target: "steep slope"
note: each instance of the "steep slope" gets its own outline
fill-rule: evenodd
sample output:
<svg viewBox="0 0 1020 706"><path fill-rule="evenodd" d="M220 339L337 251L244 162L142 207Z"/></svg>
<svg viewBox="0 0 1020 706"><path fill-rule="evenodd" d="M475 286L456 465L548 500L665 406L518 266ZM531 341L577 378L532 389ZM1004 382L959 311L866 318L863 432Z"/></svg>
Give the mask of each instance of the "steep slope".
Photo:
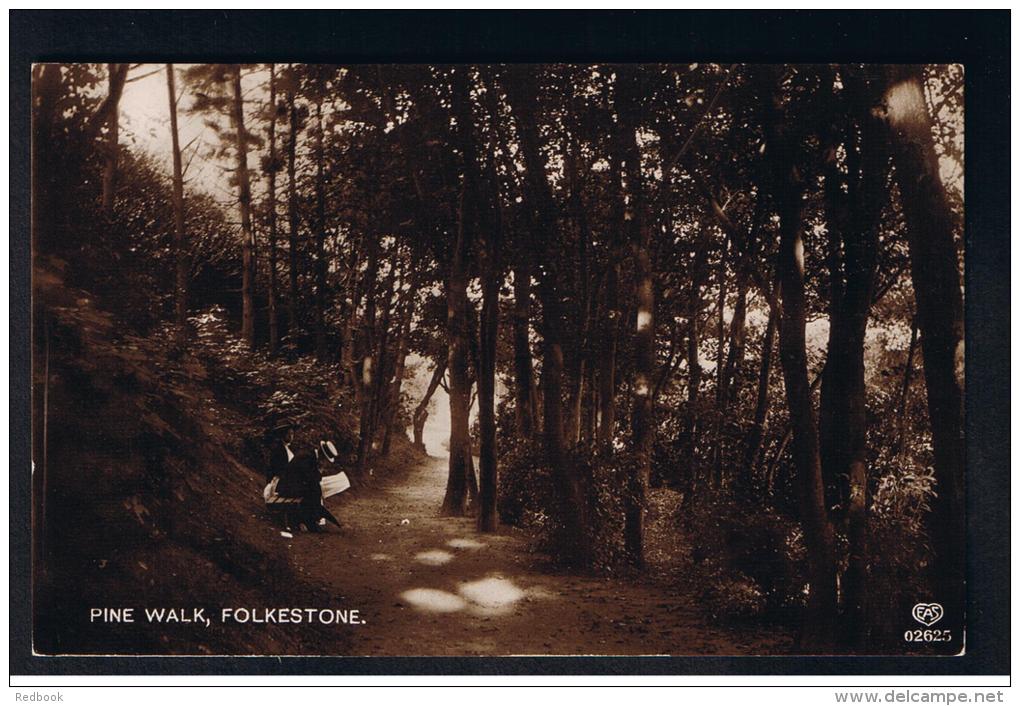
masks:
<svg viewBox="0 0 1020 706"><path fill-rule="evenodd" d="M220 608L234 606L341 607L342 598L308 584L292 564L288 548L261 503L263 435L267 425L284 416L300 422L305 439L332 438L344 449L350 449L352 416L344 413L336 372L299 361L268 361L239 347L213 312L196 319L197 338L185 353L176 350L167 331L142 338L129 335L84 292L65 286L60 262L38 263L35 271L34 452L35 606L35 650L41 653L302 654L343 654L347 635L335 625L232 625L219 622ZM147 622L143 608L204 608L211 625ZM93 619L91 609L134 607L134 624Z"/></svg>

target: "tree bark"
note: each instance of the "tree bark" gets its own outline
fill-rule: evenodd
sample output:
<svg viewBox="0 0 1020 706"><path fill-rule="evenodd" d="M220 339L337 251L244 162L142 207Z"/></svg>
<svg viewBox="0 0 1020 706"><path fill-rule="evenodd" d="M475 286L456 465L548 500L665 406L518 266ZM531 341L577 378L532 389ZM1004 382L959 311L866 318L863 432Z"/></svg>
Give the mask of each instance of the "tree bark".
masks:
<svg viewBox="0 0 1020 706"><path fill-rule="evenodd" d="M478 267L482 280L483 300L479 330L479 355L477 375L479 414L479 428L478 529L482 532L494 532L498 527L497 496L498 475L497 462L498 457L495 396L497 351L499 323L499 295L503 277L502 248L504 221L499 176L496 165L497 153L501 147L497 132L498 126L493 123L486 170L487 187L481 190L490 209L478 248ZM486 93L492 121L497 121L496 86L490 74Z"/></svg>
<svg viewBox="0 0 1020 706"><path fill-rule="evenodd" d="M255 345L254 310L254 261L253 257L254 239L251 218L251 203L250 182L247 161L247 134L244 123L244 110L241 83L241 65L235 64L232 68L233 102L232 117L235 130L236 164L241 221L242 247L242 337L249 348L254 349Z"/></svg>
<svg viewBox="0 0 1020 706"><path fill-rule="evenodd" d="M296 167L297 138L300 127L300 122L296 109L294 89L288 86L286 95L289 123L287 146L288 196L288 276L289 284L287 296L288 335L292 340L299 327L298 299L298 232L299 224Z"/></svg>
<svg viewBox="0 0 1020 706"><path fill-rule="evenodd" d="M447 312L449 391L451 428L449 446L449 475L441 513L448 516L463 516L466 510L466 487L470 454L469 417L469 407L470 383L468 369L469 346L467 324L467 252L464 218L464 191L466 187L462 183L456 240L453 251L447 287Z"/></svg>
<svg viewBox="0 0 1020 706"><path fill-rule="evenodd" d="M359 403L360 414L359 427L359 443L357 457L357 470L359 476L363 474L371 448L374 430L375 412L373 405L373 391L380 363L375 356L376 348L376 329L378 306L378 286L377 281L379 266L380 245L378 236L370 235L368 242L368 254L363 288L365 292L365 311L361 321L361 329L359 337L359 346L363 356L353 377L356 381L356 393Z"/></svg>
<svg viewBox="0 0 1020 706"><path fill-rule="evenodd" d="M177 100L175 76L173 64L167 64L166 68L172 148L173 177L174 244L176 257L175 288L175 312L176 338L178 345L183 345L187 337L187 298L189 263L185 242L185 226L182 159L179 141L177 114Z"/></svg>
<svg viewBox="0 0 1020 706"><path fill-rule="evenodd" d="M32 196L31 200L32 226L35 247L45 253L58 244L55 224L56 215L60 210L56 205L61 191L56 185L58 176L53 141L54 122L56 118L56 107L62 91L61 70L59 64L43 63L33 67L32 96L32 139L31 143L32 161Z"/></svg>
<svg viewBox="0 0 1020 706"><path fill-rule="evenodd" d="M315 296L315 350L316 360L323 364L327 359L325 312L326 306L326 280L327 268L325 248L326 233L325 212L324 142L323 105L321 96L316 103L317 136L315 157L316 161L316 179L315 186L316 208L316 250L315 271L316 275Z"/></svg>
<svg viewBox="0 0 1020 706"><path fill-rule="evenodd" d="M655 318L654 277L650 249L652 223L646 205L636 124L630 119L638 113L640 96L637 71L618 69L617 80L617 108L626 187L621 193L625 196L624 217L634 258L634 286L633 297L637 307L634 338L634 396L631 420L632 446L637 465L629 479L625 503L624 544L629 560L638 567L644 564L645 506L650 475L655 429L652 389L655 372Z"/></svg>
<svg viewBox="0 0 1020 706"><path fill-rule="evenodd" d="M769 391L769 383L776 330L778 323L778 312L771 308L765 333L763 337L754 416L752 426L748 436L745 448L743 482L745 489L753 488L753 481L761 455L766 416L768 411Z"/></svg>
<svg viewBox="0 0 1020 706"><path fill-rule="evenodd" d="M542 306L542 337L543 362L541 379L543 416L543 451L552 473L564 514L565 533L562 544L563 555L573 562L584 565L590 562L591 551L587 528L587 486L566 453L563 414L562 382L564 363L562 339L563 325L559 291L557 285L558 266L555 245L560 241L556 219L556 207L545 171L545 163L539 147L536 76L530 67L518 67L507 87L514 108L521 148L520 154L525 166L525 203L529 224L528 247L540 256L539 296Z"/></svg>
<svg viewBox="0 0 1020 706"><path fill-rule="evenodd" d="M417 288L417 277L415 272L411 279L409 292L401 292L401 316L398 325L398 336L394 351L394 364L393 375L387 393L384 416L384 435L381 452L384 457L389 454L392 434L396 427L395 421L400 417L400 404L401 394L408 350L408 341L413 311L413 296Z"/></svg>
<svg viewBox="0 0 1020 706"><path fill-rule="evenodd" d="M792 139L769 141L775 145L776 172L774 194L780 221L780 248L778 266L782 296L782 315L780 329L780 355L793 436L793 452L797 478L800 514L806 548L810 591L800 639L801 648L807 651L825 651L834 644L837 609L836 570L833 529L826 514L818 437L818 428L808 376L805 333L806 319L802 188L796 166L796 142Z"/></svg>
<svg viewBox="0 0 1020 706"><path fill-rule="evenodd" d="M106 143L103 150L104 156L101 202L104 214L108 217L112 215L115 201L117 168L119 152L119 104L123 91L127 76L129 65L110 63L108 67L109 79L109 89L104 105L108 106L107 118L108 130L106 137Z"/></svg>
<svg viewBox="0 0 1020 706"><path fill-rule="evenodd" d="M490 240L485 244L489 250L483 264L483 301L480 330L480 368L478 374L480 449L479 504L478 529L484 532L491 532L497 529L498 523L496 490L497 486L497 449L495 407L495 381L498 328L500 275L498 261L499 235L495 228Z"/></svg>
<svg viewBox="0 0 1020 706"><path fill-rule="evenodd" d="M463 516L466 511L468 482L473 479L469 424L471 382L469 373L470 339L469 304L467 296L469 259L474 223L469 223L469 209L476 194L474 177L477 169L477 154L472 133L473 125L468 101L470 87L465 68L458 68L454 74L453 109L458 125L458 138L462 152L461 174L455 238L452 249L447 289L447 326L449 345L448 355L450 412L451 420L449 470L447 486L441 513L448 516Z"/></svg>
<svg viewBox="0 0 1020 706"><path fill-rule="evenodd" d="M931 532L935 554L933 599L943 603L949 627L964 625L965 565L964 482L965 452L963 419L964 381L964 330L960 267L954 231L954 220L939 173L939 164L932 140L932 124L924 98L923 66L888 66L885 119L892 133L893 156L908 239L934 451L934 464L937 493L930 516Z"/></svg>
<svg viewBox="0 0 1020 706"><path fill-rule="evenodd" d="M515 422L520 437L524 439L533 439L536 432L535 425L537 405L530 338L531 280L530 256L527 247L517 247L519 257L514 273L513 345L514 355Z"/></svg>
<svg viewBox="0 0 1020 706"><path fill-rule="evenodd" d="M269 334L268 349L271 356L276 354L279 342L279 326L277 306L278 291L277 274L277 240L276 183L277 162L276 145L276 119L277 115L276 96L276 79L275 64L269 64L269 98L270 110L268 129L267 201L269 238L269 271L268 316Z"/></svg>

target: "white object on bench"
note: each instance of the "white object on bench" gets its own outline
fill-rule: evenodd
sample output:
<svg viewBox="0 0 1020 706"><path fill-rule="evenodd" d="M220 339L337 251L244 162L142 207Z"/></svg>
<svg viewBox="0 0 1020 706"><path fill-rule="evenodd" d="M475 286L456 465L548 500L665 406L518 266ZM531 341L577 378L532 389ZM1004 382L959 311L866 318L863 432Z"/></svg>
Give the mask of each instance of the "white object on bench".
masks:
<svg viewBox="0 0 1020 706"><path fill-rule="evenodd" d="M345 472L340 473L328 476L322 478L320 482L323 498L327 498L342 492L350 488L351 484Z"/></svg>

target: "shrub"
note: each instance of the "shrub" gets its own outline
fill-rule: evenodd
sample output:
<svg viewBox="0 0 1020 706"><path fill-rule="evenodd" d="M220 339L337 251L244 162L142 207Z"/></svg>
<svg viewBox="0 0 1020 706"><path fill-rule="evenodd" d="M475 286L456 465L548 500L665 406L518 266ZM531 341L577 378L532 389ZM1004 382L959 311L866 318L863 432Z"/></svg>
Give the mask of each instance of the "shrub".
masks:
<svg viewBox="0 0 1020 706"><path fill-rule="evenodd" d="M752 499L739 499L720 493L712 493L686 505L681 524L690 542L691 583L714 617L721 619L748 618L777 618L803 604L804 594L804 550L800 529L794 521Z"/></svg>

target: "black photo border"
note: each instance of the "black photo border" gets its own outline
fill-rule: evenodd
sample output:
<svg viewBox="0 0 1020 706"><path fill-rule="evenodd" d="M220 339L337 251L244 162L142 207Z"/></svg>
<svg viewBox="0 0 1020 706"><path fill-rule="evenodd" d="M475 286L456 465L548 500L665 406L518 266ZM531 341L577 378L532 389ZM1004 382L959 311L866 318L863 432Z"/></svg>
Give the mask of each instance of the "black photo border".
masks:
<svg viewBox="0 0 1020 706"><path fill-rule="evenodd" d="M10 11L10 490L10 673L20 675L380 675L403 674L430 675L998 675L1010 673L1009 299L1010 279L1010 16L1008 11L185 11ZM956 657L495 657L473 658L318 657L43 657L31 653L30 486L30 300L31 256L29 220L30 65L40 61L252 62L289 61L352 63L414 62L419 63L591 61L642 62L962 63L965 67L966 359L968 610L965 655Z"/></svg>

